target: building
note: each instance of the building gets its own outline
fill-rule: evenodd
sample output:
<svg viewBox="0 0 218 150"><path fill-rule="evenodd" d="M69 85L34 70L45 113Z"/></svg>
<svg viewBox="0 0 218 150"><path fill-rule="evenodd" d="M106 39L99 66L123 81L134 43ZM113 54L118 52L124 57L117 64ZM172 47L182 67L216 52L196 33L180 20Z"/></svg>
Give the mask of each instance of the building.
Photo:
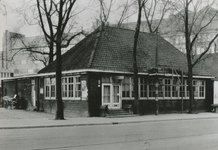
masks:
<svg viewBox="0 0 218 150"><path fill-rule="evenodd" d="M72 48L62 55L62 96L64 104L64 113L80 116L100 116L101 106L108 106L109 110L118 110L122 109L127 105L133 105L134 101L132 55L134 31L125 29L111 27L99 28L81 41ZM187 81L187 64L185 54L180 51L171 44L158 35L149 33L141 32L139 36L137 51L139 99L141 114L154 114L156 110L156 100L159 105L159 113L165 113L187 111L189 107L188 95L189 96ZM39 71L37 75L33 75L9 78L2 81L3 87L3 96L18 93L22 100L23 108L28 109L34 108L38 110L42 110L51 113L55 113L56 109L55 76L56 64L55 61ZM194 78L193 82L194 88L196 109L199 111L209 111L213 100L211 95L213 78L203 65L196 65L194 68ZM156 97L155 90L156 88L158 94Z"/></svg>
<svg viewBox="0 0 218 150"><path fill-rule="evenodd" d="M184 28L184 23L182 19L183 15L182 17L183 12L182 11L175 14L172 14L163 19L158 29L158 34L173 45L178 49L184 53L186 53L185 41ZM217 30L218 18L216 15L213 20L207 27L202 30L197 39L193 48L194 52L194 55L198 55L205 51L206 46L208 46L209 42L214 38L217 33ZM193 29L193 33L190 38L193 38L195 34L194 32L196 32L195 28L198 29L202 24L201 28L206 23L210 22L211 16L215 14L218 10L211 7L208 8L206 7L196 12L189 11L190 21L191 25L193 20L191 20L193 15L196 15L195 19L196 23L194 25ZM212 44L208 53L217 53L218 49L217 45L218 43L218 39L216 39ZM122 24L123 29L124 28L131 29L135 29L136 23L137 22L131 22ZM146 21L142 21L141 24L140 30L143 32L149 32L149 28ZM159 24L160 20L158 19L152 21L152 28L154 28ZM204 12L207 11L206 13Z"/></svg>

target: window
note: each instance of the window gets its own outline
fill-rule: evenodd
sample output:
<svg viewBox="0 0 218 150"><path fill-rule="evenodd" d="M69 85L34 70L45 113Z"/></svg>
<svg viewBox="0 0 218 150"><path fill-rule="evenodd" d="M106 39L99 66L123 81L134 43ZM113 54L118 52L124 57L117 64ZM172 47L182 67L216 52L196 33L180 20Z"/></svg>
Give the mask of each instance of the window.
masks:
<svg viewBox="0 0 218 150"><path fill-rule="evenodd" d="M122 97L130 97L130 78L129 77L125 77L122 82Z"/></svg>
<svg viewBox="0 0 218 150"><path fill-rule="evenodd" d="M55 78L51 78L51 98L55 98L56 97L55 86L55 80L56 82Z"/></svg>
<svg viewBox="0 0 218 150"><path fill-rule="evenodd" d="M164 81L165 85L164 84L165 88L165 95L163 96L167 97L171 97L171 80L169 79L165 79L165 83Z"/></svg>
<svg viewBox="0 0 218 150"><path fill-rule="evenodd" d="M149 80L149 97L155 97L155 80Z"/></svg>
<svg viewBox="0 0 218 150"><path fill-rule="evenodd" d="M67 78L69 79L68 84L68 97L69 97L73 98L74 96L74 78L72 77Z"/></svg>
<svg viewBox="0 0 218 150"><path fill-rule="evenodd" d="M198 88L197 81L194 80L193 83L193 87L194 97L198 97Z"/></svg>
<svg viewBox="0 0 218 150"><path fill-rule="evenodd" d="M205 97L205 82L203 81L199 81L199 97Z"/></svg>
<svg viewBox="0 0 218 150"><path fill-rule="evenodd" d="M75 97L80 97L81 95L81 91L80 93L81 90L80 77L75 77Z"/></svg>
<svg viewBox="0 0 218 150"><path fill-rule="evenodd" d="M62 96L63 98L67 97L67 91L68 87L67 89L68 78L67 77L63 77L62 80Z"/></svg>
<svg viewBox="0 0 218 150"><path fill-rule="evenodd" d="M178 97L179 93L179 89L180 83L179 79L173 79L172 92L172 97Z"/></svg>
<svg viewBox="0 0 218 150"><path fill-rule="evenodd" d="M66 99L72 99L77 98L77 99L81 97L81 86L80 77L78 76L72 76L68 77L63 77L62 80L62 97Z"/></svg>
<svg viewBox="0 0 218 150"><path fill-rule="evenodd" d="M159 78L158 81L158 97L161 99L166 99L170 98L179 99L183 97L184 98L188 98L189 96L189 88L187 80L183 80L183 84L180 78L168 78L162 79L164 78ZM148 98L153 99L156 97L155 90L155 86L156 80L152 78L139 78L139 87L138 85L139 91L139 97L142 99L146 99ZM134 98L133 79L129 77L125 77L122 81L122 97L125 98ZM197 98L205 98L205 81L199 80L193 80L193 85L194 97Z"/></svg>
<svg viewBox="0 0 218 150"><path fill-rule="evenodd" d="M69 77L62 77L62 97L65 99L72 99L76 98L77 99L81 97L81 86L80 77L78 76L71 76ZM54 98L56 97L56 82L55 78L46 78L45 81L45 98L55 99Z"/></svg>
<svg viewBox="0 0 218 150"><path fill-rule="evenodd" d="M46 78L45 81L45 96L46 98L50 98L50 78Z"/></svg>
<svg viewBox="0 0 218 150"><path fill-rule="evenodd" d="M140 78L140 90L139 88L140 93L140 97L147 97L147 90L148 92L147 87L148 84L146 79L144 78Z"/></svg>
<svg viewBox="0 0 218 150"><path fill-rule="evenodd" d="M134 96L134 82L133 78L129 77L125 77L122 81L122 97L129 98L135 97Z"/></svg>
<svg viewBox="0 0 218 150"><path fill-rule="evenodd" d="M197 98L204 98L205 96L205 82L200 80L193 80L193 87L194 97Z"/></svg>
<svg viewBox="0 0 218 150"><path fill-rule="evenodd" d="M185 80L183 80L183 84L180 84L179 91L179 97L185 97Z"/></svg>

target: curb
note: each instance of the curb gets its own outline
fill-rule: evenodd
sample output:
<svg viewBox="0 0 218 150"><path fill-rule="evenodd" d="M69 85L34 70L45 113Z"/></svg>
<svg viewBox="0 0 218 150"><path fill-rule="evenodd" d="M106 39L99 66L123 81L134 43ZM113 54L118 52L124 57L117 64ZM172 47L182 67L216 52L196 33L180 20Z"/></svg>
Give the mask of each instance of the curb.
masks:
<svg viewBox="0 0 218 150"><path fill-rule="evenodd" d="M198 117L196 118L175 118L169 119L149 120L130 121L122 121L124 122L120 121L111 122L99 123L86 123L72 124L56 125L39 125L31 126L27 126L23 125L25 126L9 127L0 127L0 130L9 129L23 129L40 128L47 128L64 127L70 127L85 126L89 126L106 125L111 125L128 124L140 123L149 122L158 122L169 121L186 120L191 120L208 119L214 119L218 117Z"/></svg>

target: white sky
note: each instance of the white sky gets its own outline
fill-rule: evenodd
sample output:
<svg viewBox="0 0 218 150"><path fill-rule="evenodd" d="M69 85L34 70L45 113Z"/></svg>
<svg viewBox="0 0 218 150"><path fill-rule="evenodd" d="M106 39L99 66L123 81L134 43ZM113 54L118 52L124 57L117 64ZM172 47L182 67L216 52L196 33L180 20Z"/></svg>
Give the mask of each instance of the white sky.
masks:
<svg viewBox="0 0 218 150"><path fill-rule="evenodd" d="M7 14L7 19L6 21L6 17L1 18L1 15L0 17L1 21L0 26L2 30L0 30L0 35L2 31L3 30L8 29L9 31L22 33L23 34L26 36L31 36L40 35L42 34L40 30L41 30L37 25L33 26L31 26L26 23L24 23L24 20L22 16L16 12L11 11L11 7L14 11L17 8L23 8L23 3L27 3L29 2L34 3L37 1L35 0L5 0L3 1L7 2L8 7ZM99 4L98 0L77 0L76 4L77 3L79 3L79 6L87 6L87 4L88 4L92 5L89 7L84 11L83 11L77 19L78 20L80 25L84 27L84 29L89 28L92 26L93 22L95 22L96 18L99 18L99 13L97 13L97 11L99 12ZM110 24L115 23L116 19L119 19L119 15L117 12L116 14L114 9L110 15L110 21L109 19ZM136 21L136 16L133 17L128 20L129 21ZM114 5L117 5L115 4L125 1L123 0L116 0ZM90 4L89 2L91 1L92 3ZM108 2L110 0L106 1ZM5 27L4 25L5 23Z"/></svg>
<svg viewBox="0 0 218 150"><path fill-rule="evenodd" d="M23 34L26 36L33 36L42 34L39 27L37 25L33 26L28 25L23 23L23 16L15 12L11 11L11 7L13 10L20 7L24 4L23 3L30 1L34 4L35 0L6 0L9 7L8 6L7 20L5 20L7 25L7 29L10 31L14 32L18 32ZM93 22L95 22L96 18L99 18L97 11L99 11L98 0L91 0L92 3L88 3L91 1L89 0L78 0L76 3L80 4L78 5L84 7L90 4L88 8L84 11L78 15L81 16L76 19L78 20L80 25L84 27L84 29L89 28L92 26ZM116 17L115 15L111 14L110 18L110 23L113 23Z"/></svg>

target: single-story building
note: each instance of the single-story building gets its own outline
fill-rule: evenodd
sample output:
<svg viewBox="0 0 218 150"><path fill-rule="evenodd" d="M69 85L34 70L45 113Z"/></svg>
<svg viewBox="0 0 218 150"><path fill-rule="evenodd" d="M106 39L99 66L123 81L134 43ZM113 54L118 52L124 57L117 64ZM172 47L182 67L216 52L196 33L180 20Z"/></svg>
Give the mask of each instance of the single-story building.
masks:
<svg viewBox="0 0 218 150"><path fill-rule="evenodd" d="M64 113L73 116L100 116L100 106L107 105L109 110L120 110L126 105L134 105L133 74L133 58L132 56L134 36L135 31L131 30L106 26L98 29L85 38L64 54L62 56L62 97L64 104ZM177 49L163 38L156 34L141 32L139 36L137 51L139 101L141 114L155 114L155 99L158 99L159 109L159 113L167 113L187 111L189 107L189 95L187 81L187 62L186 55ZM39 111L46 111L54 114L56 110L56 84L55 80L56 62L55 61L39 71L37 75L31 75L6 79L2 81L2 90L3 96L8 95L19 94L22 102L21 107L27 109L35 109ZM211 111L210 105L213 101L213 78L204 65L196 65L194 68L194 78L193 82L196 108L199 111ZM156 98L155 85L157 87L158 95Z"/></svg>

